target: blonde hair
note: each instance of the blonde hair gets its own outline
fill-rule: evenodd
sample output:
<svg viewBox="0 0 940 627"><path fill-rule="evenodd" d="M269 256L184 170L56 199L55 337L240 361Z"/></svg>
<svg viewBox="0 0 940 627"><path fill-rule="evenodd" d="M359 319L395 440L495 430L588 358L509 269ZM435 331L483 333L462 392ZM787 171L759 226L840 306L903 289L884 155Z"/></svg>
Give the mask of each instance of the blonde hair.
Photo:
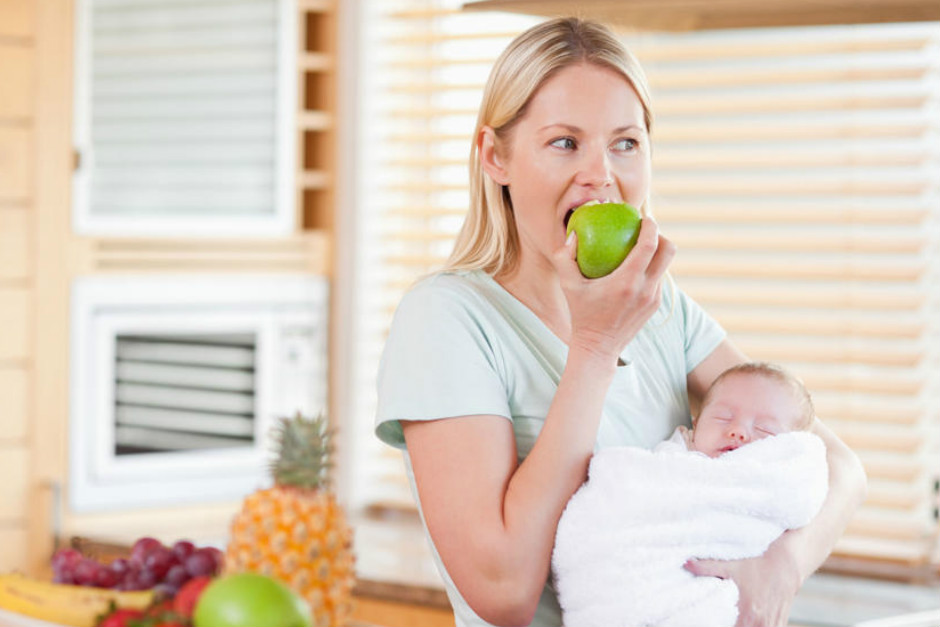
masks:
<svg viewBox="0 0 940 627"><path fill-rule="evenodd" d="M470 207L444 270L483 270L493 275L513 270L518 261L519 245L508 188L496 183L483 172L477 140L486 125L494 129L497 143L506 144L517 121L525 115L529 103L542 85L562 69L580 63L589 63L616 72L624 77L637 93L643 107L647 131L651 131L652 121L648 83L639 63L608 28L596 22L569 17L549 20L529 29L513 40L496 61L486 84L473 137L470 159ZM648 198L640 208L642 215L648 214Z"/></svg>
<svg viewBox="0 0 940 627"><path fill-rule="evenodd" d="M780 366L775 364L764 362L746 362L732 367L721 373L714 381L705 395L701 404L703 408L709 403L714 391L722 381L729 377L740 374L761 376L779 383L789 388L794 397L798 401L801 411L799 422L794 426L795 430L808 430L811 426L815 417L815 411L811 396L802 381Z"/></svg>

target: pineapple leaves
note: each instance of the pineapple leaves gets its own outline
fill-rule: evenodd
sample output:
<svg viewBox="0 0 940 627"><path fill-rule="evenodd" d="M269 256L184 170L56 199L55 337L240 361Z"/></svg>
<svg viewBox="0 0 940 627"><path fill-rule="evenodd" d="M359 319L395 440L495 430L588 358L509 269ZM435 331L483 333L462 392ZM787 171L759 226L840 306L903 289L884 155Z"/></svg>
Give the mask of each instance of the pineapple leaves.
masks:
<svg viewBox="0 0 940 627"><path fill-rule="evenodd" d="M315 417L304 416L300 411L293 416L280 418L272 430L272 449L274 456L270 464L270 471L276 485L307 489L328 488L330 484L330 470L332 466L333 444L333 431L324 415L320 414Z"/></svg>

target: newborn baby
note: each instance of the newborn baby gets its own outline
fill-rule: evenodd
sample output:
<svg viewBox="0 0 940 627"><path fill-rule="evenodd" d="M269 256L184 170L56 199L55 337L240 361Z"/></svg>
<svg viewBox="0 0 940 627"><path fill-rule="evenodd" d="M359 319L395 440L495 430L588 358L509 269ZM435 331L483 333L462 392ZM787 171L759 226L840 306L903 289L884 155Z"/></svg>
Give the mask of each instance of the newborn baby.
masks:
<svg viewBox="0 0 940 627"><path fill-rule="evenodd" d="M614 447L600 450L591 461L588 480L571 499L559 523L552 561L554 577L566 627L668 626L731 627L736 623L738 591L733 581L694 576L682 566L690 559L739 559L758 556L785 530L806 525L817 513L825 498L829 478L823 441L807 431L815 418L811 399L801 383L779 367L750 362L723 373L708 391L691 431L681 427L652 451L633 447Z"/></svg>

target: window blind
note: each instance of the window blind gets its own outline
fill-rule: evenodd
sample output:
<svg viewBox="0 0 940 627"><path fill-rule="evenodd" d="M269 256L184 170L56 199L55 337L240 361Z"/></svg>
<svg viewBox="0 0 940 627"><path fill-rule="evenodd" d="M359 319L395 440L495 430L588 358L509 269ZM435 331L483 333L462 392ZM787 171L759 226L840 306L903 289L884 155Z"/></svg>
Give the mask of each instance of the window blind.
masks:
<svg viewBox="0 0 940 627"><path fill-rule="evenodd" d="M913 568L937 561L937 490L940 429L940 53L940 23L737 30L674 34L626 33L623 40L645 67L653 94L653 208L662 229L680 248L671 271L679 284L727 328L733 341L752 358L779 362L799 373L812 391L819 416L860 455L869 475L870 495L836 548L834 556ZM364 78L371 96L362 120L369 147L362 162L364 224L358 359L359 385L371 392L386 330L398 300L416 278L441 266L467 209L467 161L477 106L491 64L510 39L536 20L518 15L461 13L455 0L415 0L392 3L369 2L367 63L376 69ZM360 399L357 464L360 474L353 501L362 512L413 511L400 455L373 438L374 394Z"/></svg>
<svg viewBox="0 0 940 627"><path fill-rule="evenodd" d="M296 56L293 33L296 22L286 0L214 0L154 2L150 0L82 0L77 4L76 97L76 142L80 159L76 180L76 226L79 231L109 234L162 234L288 232L292 225L295 198L292 191L296 79L291 69Z"/></svg>

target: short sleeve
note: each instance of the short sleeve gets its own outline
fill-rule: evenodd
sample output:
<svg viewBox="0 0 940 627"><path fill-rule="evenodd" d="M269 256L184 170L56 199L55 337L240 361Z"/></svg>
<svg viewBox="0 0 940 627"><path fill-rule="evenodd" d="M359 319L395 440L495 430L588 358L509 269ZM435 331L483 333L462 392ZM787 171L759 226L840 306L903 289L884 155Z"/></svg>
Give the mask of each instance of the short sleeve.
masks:
<svg viewBox="0 0 940 627"><path fill-rule="evenodd" d="M399 448L405 447L399 420L428 420L467 415L497 415L511 417L506 388L498 367L499 361L490 342L488 325L479 299L475 298L471 288L460 284L458 275L438 275L420 283L404 296L396 311L379 365L376 434L382 441Z"/></svg>
<svg viewBox="0 0 940 627"><path fill-rule="evenodd" d="M681 314L684 326L684 344L686 368L686 373L692 372L706 357L712 353L725 338L727 334L718 322L682 290L676 287L675 291L678 299L678 310Z"/></svg>

